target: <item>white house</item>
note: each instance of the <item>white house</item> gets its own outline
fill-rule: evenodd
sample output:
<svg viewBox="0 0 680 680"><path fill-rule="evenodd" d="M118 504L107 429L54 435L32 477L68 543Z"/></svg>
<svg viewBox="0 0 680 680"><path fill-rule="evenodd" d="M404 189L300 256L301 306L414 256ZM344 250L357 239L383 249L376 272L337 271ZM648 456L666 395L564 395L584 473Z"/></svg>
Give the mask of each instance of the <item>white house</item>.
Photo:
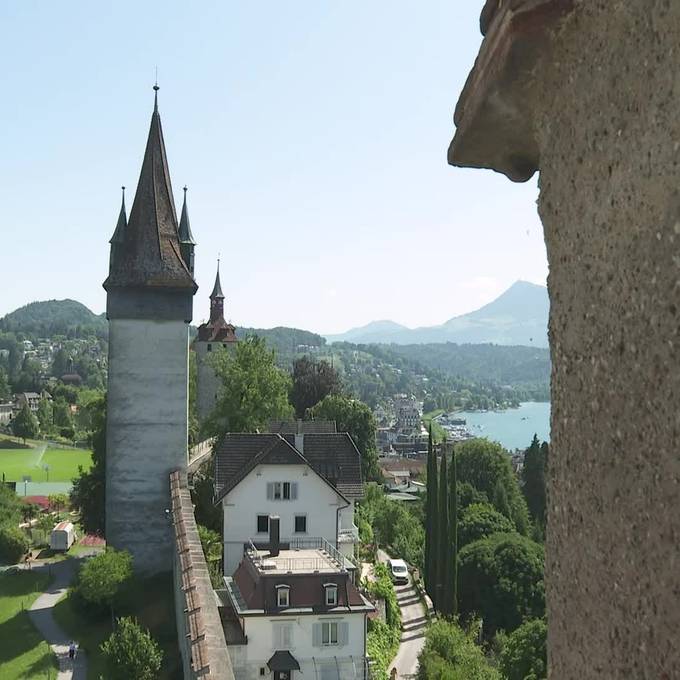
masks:
<svg viewBox="0 0 680 680"><path fill-rule="evenodd" d="M223 509L224 575L232 575L238 567L251 540L256 547L269 542L269 517L274 514L280 518L280 542L286 548L291 542L304 538L323 539L346 557L352 558L359 531L354 523L354 502L363 496L360 455L349 434L302 432L304 433L227 434L216 447L215 464L215 502L221 504Z"/></svg>
<svg viewBox="0 0 680 680"><path fill-rule="evenodd" d="M271 517L271 537L265 550L250 545L233 577L225 577L225 590L219 592L223 625L236 680L248 680L265 677L277 680L362 680L366 677L366 635L367 615L375 609L356 589L346 568L346 559L324 540L307 538L292 541L288 549L281 549L277 538L279 518Z"/></svg>

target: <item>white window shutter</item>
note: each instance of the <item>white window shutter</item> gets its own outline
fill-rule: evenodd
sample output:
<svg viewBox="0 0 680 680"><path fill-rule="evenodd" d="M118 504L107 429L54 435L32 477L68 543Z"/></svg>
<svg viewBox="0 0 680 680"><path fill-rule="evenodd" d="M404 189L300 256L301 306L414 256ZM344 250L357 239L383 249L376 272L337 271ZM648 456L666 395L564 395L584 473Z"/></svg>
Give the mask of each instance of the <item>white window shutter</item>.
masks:
<svg viewBox="0 0 680 680"><path fill-rule="evenodd" d="M348 644L349 628L349 622L340 622L338 626L338 642L340 646L345 646Z"/></svg>
<svg viewBox="0 0 680 680"><path fill-rule="evenodd" d="M268 500L272 500L274 495L274 483L272 482L268 482L267 485L267 498Z"/></svg>
<svg viewBox="0 0 680 680"><path fill-rule="evenodd" d="M281 632L282 626L278 623L274 623L272 626L272 645L275 651L276 650L281 648L280 642L281 640Z"/></svg>
<svg viewBox="0 0 680 680"><path fill-rule="evenodd" d="M291 624L282 624L282 634L281 649L290 649L292 646L292 638L293 628Z"/></svg>
<svg viewBox="0 0 680 680"><path fill-rule="evenodd" d="M313 647L322 647L321 636L321 623L317 623L313 625Z"/></svg>
<svg viewBox="0 0 680 680"><path fill-rule="evenodd" d="M292 482L291 485L291 498L292 500L296 500L298 496L298 483L296 482Z"/></svg>

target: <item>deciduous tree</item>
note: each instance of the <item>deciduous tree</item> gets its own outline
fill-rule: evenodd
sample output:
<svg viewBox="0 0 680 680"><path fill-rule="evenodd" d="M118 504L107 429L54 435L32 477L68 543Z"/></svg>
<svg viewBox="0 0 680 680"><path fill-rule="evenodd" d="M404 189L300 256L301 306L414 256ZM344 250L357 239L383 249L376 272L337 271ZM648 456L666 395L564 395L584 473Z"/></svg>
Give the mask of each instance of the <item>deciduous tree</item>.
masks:
<svg viewBox="0 0 680 680"><path fill-rule="evenodd" d="M90 439L92 450L92 466L88 471L79 466L79 475L72 480L73 485L70 494L70 500L73 507L79 511L82 525L85 532L103 536L105 531L105 491L106 445L106 404L105 399L102 395L88 406L93 429Z"/></svg>
<svg viewBox="0 0 680 680"><path fill-rule="evenodd" d="M293 363L292 384L290 395L290 400L295 410L296 418L303 418L307 410L313 407L330 394L335 394L339 392L341 387L340 379L336 370L325 360L317 361L305 356L298 359Z"/></svg>
<svg viewBox="0 0 680 680"><path fill-rule="evenodd" d="M233 352L216 352L211 358L212 365L221 383L215 408L206 425L209 434L220 436L226 432L252 432L265 429L270 421L280 419L287 419L292 416L293 410L288 400L290 384L290 376L276 365L274 352L268 349L264 340L256 336L249 336L237 344Z"/></svg>
<svg viewBox="0 0 680 680"><path fill-rule="evenodd" d="M486 494L498 511L509 517L513 522L517 531L523 534L528 532L529 524L527 507L511 465L509 454L498 443L483 439L473 439L459 444L457 449L458 463L458 478L460 482L468 482L479 491Z"/></svg>
<svg viewBox="0 0 680 680"><path fill-rule="evenodd" d="M314 407L308 411L308 416L313 419L335 421L338 432L345 432L349 433L361 456L363 481L377 481L380 477L380 472L377 463L377 454L375 441L376 427L372 411L365 403L344 395L330 394Z"/></svg>
<svg viewBox="0 0 680 680"><path fill-rule="evenodd" d="M481 615L485 634L488 638L500 629L510 632L516 629L525 618L541 618L545 610L543 577L544 561L543 548L526 537L514 534L495 534L467 545L459 552L459 611L462 616Z"/></svg>
<svg viewBox="0 0 680 680"><path fill-rule="evenodd" d="M15 436L22 438L25 444L26 439L38 437L39 431L39 424L37 419L31 411L27 403L24 403L21 409L12 422L12 431Z"/></svg>
<svg viewBox="0 0 680 680"><path fill-rule="evenodd" d="M491 505L487 503L474 503L463 510L458 527L459 544L461 548L475 541L497 533L511 533L515 530L512 521L498 511Z"/></svg>
<svg viewBox="0 0 680 680"><path fill-rule="evenodd" d="M126 551L120 551L107 547L106 551L87 560L79 570L76 586L76 590L83 600L96 608L108 607L113 609L116 600L123 588L132 577L132 556Z"/></svg>
<svg viewBox="0 0 680 680"><path fill-rule="evenodd" d="M107 672L105 676L111 680L156 680L159 676L163 654L157 642L151 637L150 633L139 625L136 620L128 617L117 619L116 628L109 638L100 646L105 659Z"/></svg>
<svg viewBox="0 0 680 680"><path fill-rule="evenodd" d="M500 668L506 680L545 680L547 676L547 628L545 620L539 619L533 619L525 622L511 634L507 638L500 656Z"/></svg>

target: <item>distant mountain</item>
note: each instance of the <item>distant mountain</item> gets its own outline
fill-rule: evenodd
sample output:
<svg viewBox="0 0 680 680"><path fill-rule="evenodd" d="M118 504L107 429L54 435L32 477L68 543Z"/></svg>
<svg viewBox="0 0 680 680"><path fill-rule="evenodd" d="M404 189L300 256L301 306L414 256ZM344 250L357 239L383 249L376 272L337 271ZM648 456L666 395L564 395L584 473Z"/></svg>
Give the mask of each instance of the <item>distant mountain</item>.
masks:
<svg viewBox="0 0 680 680"><path fill-rule="evenodd" d="M387 343L400 344L417 344L451 342L462 344L492 343L502 345L520 345L542 347L548 347L547 329L548 325L549 302L546 287L518 280L511 287L490 303L475 311L452 318L440 325L410 329L390 321L374 322L361 328L356 328L342 334L326 336L329 342L343 341L364 344Z"/></svg>
<svg viewBox="0 0 680 680"><path fill-rule="evenodd" d="M373 340L370 338L379 337L383 337L386 335L397 334L404 331L409 331L410 329L393 321L387 320L374 321L364 326L353 328L341 334L325 336L327 341L332 342L340 341L345 342L382 342L379 340Z"/></svg>
<svg viewBox="0 0 680 680"><path fill-rule="evenodd" d="M107 333L107 322L104 314L96 315L84 305L74 300L64 299L32 302L6 315L0 319L0 331L9 332L20 332L39 337L50 337L56 335L76 336L80 335L95 334L102 336Z"/></svg>

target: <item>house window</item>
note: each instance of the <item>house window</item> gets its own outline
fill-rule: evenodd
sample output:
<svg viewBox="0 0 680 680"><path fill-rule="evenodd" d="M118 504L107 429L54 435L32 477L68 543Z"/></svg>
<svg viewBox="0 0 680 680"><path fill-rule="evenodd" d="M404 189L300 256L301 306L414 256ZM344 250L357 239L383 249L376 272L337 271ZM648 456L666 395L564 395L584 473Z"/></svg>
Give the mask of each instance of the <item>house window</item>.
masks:
<svg viewBox="0 0 680 680"><path fill-rule="evenodd" d="M269 529L269 515L257 515L257 533L268 533Z"/></svg>
<svg viewBox="0 0 680 680"><path fill-rule="evenodd" d="M325 604L328 606L337 606L337 585L333 584L328 584L324 586L325 588Z"/></svg>
<svg viewBox="0 0 680 680"><path fill-rule="evenodd" d="M212 346L213 345L209 344L207 346L207 350L209 353L212 349Z"/></svg>
<svg viewBox="0 0 680 680"><path fill-rule="evenodd" d="M277 593L277 603L278 607L283 608L289 607L289 586L285 585L276 585Z"/></svg>
<svg viewBox="0 0 680 680"><path fill-rule="evenodd" d="M306 515L296 515L294 519L295 524L294 529L295 533L307 533L307 519Z"/></svg>
<svg viewBox="0 0 680 680"><path fill-rule="evenodd" d="M322 645L338 645L338 622L333 621L331 622L322 622Z"/></svg>
<svg viewBox="0 0 680 680"><path fill-rule="evenodd" d="M259 671L259 675L262 677L266 675L267 673L266 668L264 667L260 667Z"/></svg>
<svg viewBox="0 0 680 680"><path fill-rule="evenodd" d="M270 500L297 500L297 490L298 486L297 482L269 482L267 485L267 498Z"/></svg>

